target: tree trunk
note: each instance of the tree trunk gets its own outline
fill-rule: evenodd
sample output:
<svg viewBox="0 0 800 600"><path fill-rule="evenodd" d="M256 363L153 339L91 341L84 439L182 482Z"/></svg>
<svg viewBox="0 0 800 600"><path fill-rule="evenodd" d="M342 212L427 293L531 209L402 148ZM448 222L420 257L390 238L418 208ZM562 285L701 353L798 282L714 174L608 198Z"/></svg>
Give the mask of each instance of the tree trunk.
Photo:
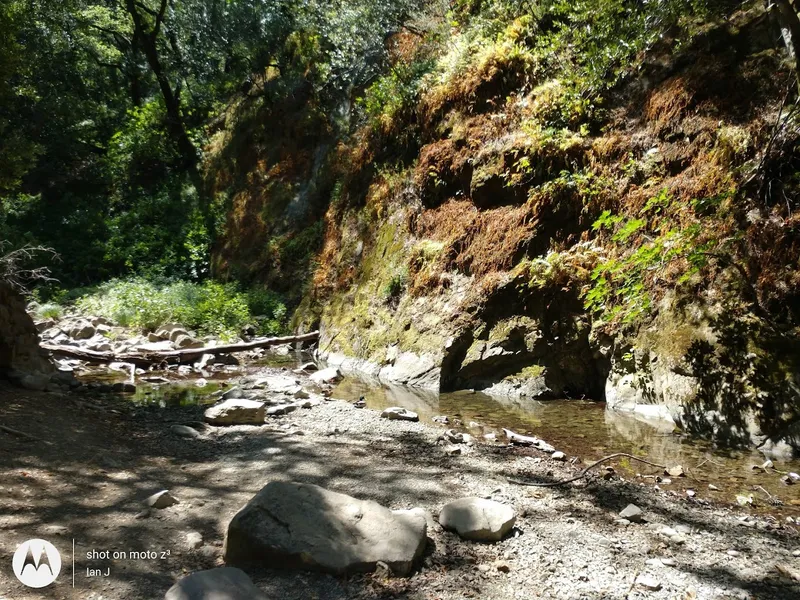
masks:
<svg viewBox="0 0 800 600"><path fill-rule="evenodd" d="M165 15L168 0L161 0L160 8L154 17L155 22L149 30L136 6L135 0L126 0L126 7L134 23L134 36L139 40L140 48L157 82L165 105L168 132L174 141L181 158L181 165L187 172L197 192L201 210L204 214L209 237L213 239L214 227L210 199L206 193L199 167L199 158L197 149L189 137L181 114L180 95L177 87L173 89L159 55L158 40Z"/></svg>
<svg viewBox="0 0 800 600"><path fill-rule="evenodd" d="M773 0L774 4L777 9L777 19L787 51L794 62L795 74L798 81L798 87L800 87L800 19L789 0Z"/></svg>

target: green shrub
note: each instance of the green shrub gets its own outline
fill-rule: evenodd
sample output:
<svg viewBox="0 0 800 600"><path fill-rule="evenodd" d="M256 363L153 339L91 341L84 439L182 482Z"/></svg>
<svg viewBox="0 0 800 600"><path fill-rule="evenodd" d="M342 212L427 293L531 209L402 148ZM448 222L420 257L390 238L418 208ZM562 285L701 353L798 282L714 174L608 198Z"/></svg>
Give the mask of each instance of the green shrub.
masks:
<svg viewBox="0 0 800 600"><path fill-rule="evenodd" d="M286 327L287 308L279 295L267 289L261 288L255 288L247 291L247 300L250 312L253 315L257 325L257 331L258 335L274 335L283 333Z"/></svg>
<svg viewBox="0 0 800 600"><path fill-rule="evenodd" d="M39 305L36 310L35 313L38 319L48 319L59 320L63 315L63 307L58 304L52 303L46 303L48 304Z"/></svg>
<svg viewBox="0 0 800 600"><path fill-rule="evenodd" d="M202 334L212 334L224 339L235 338L244 326L253 322L253 314L257 313L266 317L259 323L259 333L266 335L280 332L284 326L286 308L277 295L264 289L247 293L240 292L235 285L209 281L199 284L183 281L160 284L138 278L129 280L113 280L101 285L92 292L81 297L76 304L81 312L107 317L122 326L135 327L145 330L154 330L166 323L177 322Z"/></svg>
<svg viewBox="0 0 800 600"><path fill-rule="evenodd" d="M393 274L383 290L383 294L386 301L391 302L396 301L406 288L408 279L408 271L404 269Z"/></svg>

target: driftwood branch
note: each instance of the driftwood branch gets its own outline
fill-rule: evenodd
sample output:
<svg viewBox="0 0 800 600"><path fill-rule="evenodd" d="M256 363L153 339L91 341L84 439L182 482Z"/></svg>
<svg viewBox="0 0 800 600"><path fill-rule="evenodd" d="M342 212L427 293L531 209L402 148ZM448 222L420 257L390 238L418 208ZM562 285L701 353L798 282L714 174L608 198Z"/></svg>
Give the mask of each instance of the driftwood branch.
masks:
<svg viewBox="0 0 800 600"><path fill-rule="evenodd" d="M2 425L0 425L0 431L13 435L24 438L32 440L39 440L39 438L24 432Z"/></svg>
<svg viewBox="0 0 800 600"><path fill-rule="evenodd" d="M156 364L166 363L171 364L190 364L196 362L205 354L227 354L292 343L317 341L319 334L318 330L301 335L267 338L263 338L247 342L190 349L162 351L146 351L119 353L101 352L67 346L47 344L41 344L42 348L56 355L97 363L120 362L131 363L141 367L146 367Z"/></svg>
<svg viewBox="0 0 800 600"><path fill-rule="evenodd" d="M588 466L577 475L569 479L555 482L547 482L543 483L535 482L527 482L509 478L508 481L513 484L537 487L552 487L564 485L584 478L591 469L603 463L618 457L626 457L658 468L665 469L666 465L660 465L626 453L617 453L604 457Z"/></svg>

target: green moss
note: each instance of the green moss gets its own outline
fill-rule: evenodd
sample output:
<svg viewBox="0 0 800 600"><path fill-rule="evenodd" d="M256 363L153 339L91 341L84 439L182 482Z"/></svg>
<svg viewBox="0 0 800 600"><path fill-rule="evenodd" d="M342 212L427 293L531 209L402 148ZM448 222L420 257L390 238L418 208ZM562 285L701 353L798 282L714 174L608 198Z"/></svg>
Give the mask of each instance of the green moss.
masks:
<svg viewBox="0 0 800 600"><path fill-rule="evenodd" d="M537 364L526 367L517 373L506 377L505 380L509 381L520 380L526 380L535 379L543 377L546 371L546 367Z"/></svg>

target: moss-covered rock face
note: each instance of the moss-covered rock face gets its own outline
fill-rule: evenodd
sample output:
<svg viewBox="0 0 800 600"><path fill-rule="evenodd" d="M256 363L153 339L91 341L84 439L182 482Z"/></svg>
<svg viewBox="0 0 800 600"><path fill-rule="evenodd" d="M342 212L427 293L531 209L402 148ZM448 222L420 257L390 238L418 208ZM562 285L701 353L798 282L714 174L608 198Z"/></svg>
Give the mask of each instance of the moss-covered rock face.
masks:
<svg viewBox="0 0 800 600"><path fill-rule="evenodd" d="M605 398L610 408L682 424L689 431L725 437L720 421L725 421L732 440L755 425L765 437L774 437L800 419L798 351L800 229L797 205L782 200L800 195L794 174L800 129L787 134L767 157L757 149L769 147L789 71L776 48L762 5L754 3L713 18L682 19L656 44L636 38L627 62L586 72L585 46L572 44L573 30L543 46L540 32L570 19L484 11L473 24L466 14L445 45L429 38L407 53L409 63L431 65L407 82L395 68L374 91L398 89L382 114L380 97L364 91L370 116L355 130L339 136L332 129L312 135L304 129L317 119L263 120L254 131L293 138L260 166L254 159L249 169L259 201L246 201L266 227L256 230L229 228L228 252L270 236L274 247L255 268L272 269L287 262L288 247L317 225L311 221L280 229L301 181L316 180L309 214L324 215L320 251L296 252L309 260L292 262L314 269L309 282L291 272L290 283L307 286L293 322L298 329L321 328L320 352L330 360L393 381L446 390L474 387L512 396ZM613 55L604 44L620 42L616 30L608 40L584 39L600 58ZM314 159L314 148L331 147L324 161ZM756 185L758 164L771 185ZM599 15L576 14L576 23ZM250 224L242 205L240 225ZM504 20L486 29L486 19Z"/></svg>

